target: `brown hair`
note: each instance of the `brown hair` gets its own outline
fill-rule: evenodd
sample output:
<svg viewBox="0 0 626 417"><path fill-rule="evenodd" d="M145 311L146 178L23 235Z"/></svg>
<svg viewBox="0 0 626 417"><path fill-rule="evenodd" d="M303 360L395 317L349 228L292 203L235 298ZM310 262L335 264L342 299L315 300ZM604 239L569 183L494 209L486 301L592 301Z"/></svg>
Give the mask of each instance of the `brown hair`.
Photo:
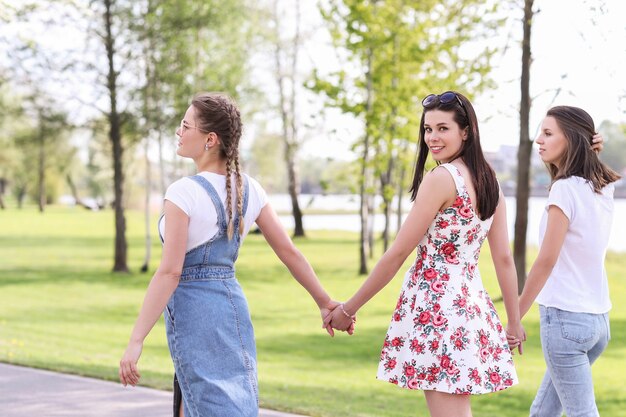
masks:
<svg viewBox="0 0 626 417"><path fill-rule="evenodd" d="M232 98L225 94L212 92L198 94L191 100L196 112L196 122L199 129L204 132L214 132L220 138L220 158L226 160L226 209L228 221L227 233L230 240L234 233L234 222L233 215L235 203L232 198L231 179L234 171L237 196L236 201L236 210L239 216L239 234L243 234L243 184L239 159L239 143L242 132L242 123L239 109L236 103Z"/></svg>
<svg viewBox="0 0 626 417"><path fill-rule="evenodd" d="M598 155L592 148L592 140L595 133L595 126L592 118L585 110L571 106L556 106L547 111L546 117L553 117L567 140L567 146L558 168L552 163L546 164L551 176L552 182L572 176L579 176L590 182L595 192L600 193L603 187L621 178L618 174L600 161Z"/></svg>
<svg viewBox="0 0 626 417"><path fill-rule="evenodd" d="M485 158L480 143L480 138L476 114L469 100L459 92L453 92L459 99L445 104L440 101L438 105L424 109L420 122L419 141L417 159L411 191L411 202L415 199L420 184L423 178L425 166L429 150L424 138L425 134L424 117L427 112L433 110L440 110L454 113L454 120L462 130L467 128L468 132L467 138L455 158L461 157L471 173L472 183L476 192L477 202L476 210L481 220L486 220L494 214L499 200L499 188L495 173Z"/></svg>

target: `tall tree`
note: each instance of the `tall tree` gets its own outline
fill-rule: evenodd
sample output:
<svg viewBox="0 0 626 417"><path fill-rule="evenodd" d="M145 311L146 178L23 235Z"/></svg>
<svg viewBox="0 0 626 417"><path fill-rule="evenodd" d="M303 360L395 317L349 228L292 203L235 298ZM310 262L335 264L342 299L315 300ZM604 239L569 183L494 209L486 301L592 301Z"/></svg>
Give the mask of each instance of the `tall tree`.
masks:
<svg viewBox="0 0 626 417"><path fill-rule="evenodd" d="M124 147L121 132L122 128L120 114L118 110L118 77L119 73L115 63L118 58L119 51L116 46L113 24L115 0L102 0L102 15L104 32L102 39L106 53L107 70L106 87L108 92L109 106L107 117L109 124L109 139L112 151L112 163L114 174L114 199L113 204L115 216L115 230L114 261L113 272L129 272L127 261L127 252L128 246L126 238L126 222L124 206L124 172L123 163Z"/></svg>
<svg viewBox="0 0 626 417"><path fill-rule="evenodd" d="M302 139L299 132L299 126L297 102L302 83L298 68L299 56L303 51L301 28L301 7L300 0L291 0L287 6L284 1L272 0L270 19L268 21L273 30L268 34L269 42L273 50L273 75L278 91L278 101L277 106L280 117L281 127L281 138L288 181L287 188L291 203L292 213L294 220L294 237L305 237L305 232L303 224L303 215L298 198L300 191L300 184L297 166L297 157ZM288 23L294 27L288 27Z"/></svg>
<svg viewBox="0 0 626 417"><path fill-rule="evenodd" d="M526 279L526 241L528 218L528 205L530 182L530 160L532 148L529 131L529 119L531 103L530 94L530 66L532 61L531 52L531 35L533 12L533 0L524 0L523 34L522 49L521 97L520 108L520 137L519 141L516 198L516 216L515 220L513 254L518 277L518 290L521 295Z"/></svg>

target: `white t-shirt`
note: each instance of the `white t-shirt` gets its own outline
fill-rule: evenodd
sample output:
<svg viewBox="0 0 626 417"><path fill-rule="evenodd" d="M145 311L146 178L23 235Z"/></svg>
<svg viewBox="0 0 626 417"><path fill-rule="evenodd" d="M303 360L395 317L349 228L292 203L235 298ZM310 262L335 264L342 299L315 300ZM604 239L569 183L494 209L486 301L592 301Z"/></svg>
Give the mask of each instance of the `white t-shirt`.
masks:
<svg viewBox="0 0 626 417"><path fill-rule="evenodd" d="M613 196L614 185L610 184L603 188L602 194L595 193L591 185L581 177L574 176L564 179L558 180L552 185L540 225L539 244L543 241L547 225L547 214L549 207L553 205L559 207L569 220L569 226L557 261L544 287L536 299L539 304L568 311L601 314L608 312L612 307L609 295L608 282L604 263L610 234L614 208Z"/></svg>
<svg viewBox="0 0 626 417"><path fill-rule="evenodd" d="M167 189L164 199L171 201L189 216L190 220L188 233L187 246L188 251L208 241L218 232L217 213L215 206L209 195L202 186L190 178L184 177L171 184ZM266 193L258 182L247 176L249 185L248 203L244 220L244 232L242 238L246 236L253 224L268 201ZM205 178L215 189L226 211L227 210L225 202L226 198L226 176L208 172L197 173ZM159 231L165 240L165 217L162 217L159 223ZM233 179L230 197L236 200L235 184Z"/></svg>

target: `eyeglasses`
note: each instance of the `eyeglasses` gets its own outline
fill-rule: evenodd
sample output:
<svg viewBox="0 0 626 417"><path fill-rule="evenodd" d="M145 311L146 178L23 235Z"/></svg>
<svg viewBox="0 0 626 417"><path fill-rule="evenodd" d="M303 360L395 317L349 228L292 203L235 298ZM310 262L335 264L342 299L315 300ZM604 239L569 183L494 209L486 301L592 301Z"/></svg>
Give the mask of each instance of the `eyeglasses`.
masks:
<svg viewBox="0 0 626 417"><path fill-rule="evenodd" d="M179 128L180 129L180 133L181 135L185 133L187 130L191 129L195 129L198 127L196 126L186 125L184 120L185 119L181 120Z"/></svg>
<svg viewBox="0 0 626 417"><path fill-rule="evenodd" d="M466 111L463 103L456 93L451 91L447 91L439 95L433 94L428 95L422 100L422 104L424 108L428 109L436 107L439 104L449 104L457 100L460 105Z"/></svg>

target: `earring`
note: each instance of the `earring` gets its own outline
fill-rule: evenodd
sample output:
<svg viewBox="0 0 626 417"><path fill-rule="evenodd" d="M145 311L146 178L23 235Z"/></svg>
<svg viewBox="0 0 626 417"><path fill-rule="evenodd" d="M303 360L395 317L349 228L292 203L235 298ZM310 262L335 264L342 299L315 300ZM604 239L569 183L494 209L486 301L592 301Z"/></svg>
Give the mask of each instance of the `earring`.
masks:
<svg viewBox="0 0 626 417"><path fill-rule="evenodd" d="M206 152L207 151L209 150L209 145L210 144L206 143L204 148Z"/></svg>

